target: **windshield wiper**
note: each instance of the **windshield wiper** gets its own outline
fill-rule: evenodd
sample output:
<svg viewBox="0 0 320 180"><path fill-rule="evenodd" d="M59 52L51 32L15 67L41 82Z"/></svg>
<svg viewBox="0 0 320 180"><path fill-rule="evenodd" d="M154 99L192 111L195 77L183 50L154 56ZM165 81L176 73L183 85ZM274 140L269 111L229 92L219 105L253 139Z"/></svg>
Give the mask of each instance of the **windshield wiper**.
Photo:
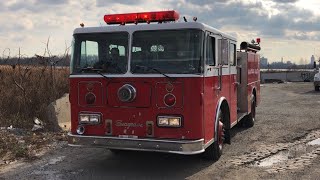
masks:
<svg viewBox="0 0 320 180"><path fill-rule="evenodd" d="M162 72L156 68L151 67L142 65L135 65L136 67L141 68L146 68L154 71L160 74L161 74L170 80L175 79L174 77L171 77Z"/></svg>
<svg viewBox="0 0 320 180"><path fill-rule="evenodd" d="M98 74L107 79L108 79L110 78L101 73L101 71L104 69L99 69L91 67L83 67L85 68L81 68L81 72L94 72Z"/></svg>

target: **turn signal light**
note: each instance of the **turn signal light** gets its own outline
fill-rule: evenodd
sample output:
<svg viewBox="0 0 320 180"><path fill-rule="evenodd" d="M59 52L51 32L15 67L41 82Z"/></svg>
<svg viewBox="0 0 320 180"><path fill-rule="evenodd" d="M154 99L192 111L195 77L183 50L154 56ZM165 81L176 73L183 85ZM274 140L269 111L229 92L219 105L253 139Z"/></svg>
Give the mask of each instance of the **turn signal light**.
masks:
<svg viewBox="0 0 320 180"><path fill-rule="evenodd" d="M176 98L173 94L169 93L165 95L164 98L164 104L169 107L174 106L176 102Z"/></svg>
<svg viewBox="0 0 320 180"><path fill-rule="evenodd" d="M94 104L96 100L96 96L92 93L90 92L86 94L85 99L87 104Z"/></svg>
<svg viewBox="0 0 320 180"><path fill-rule="evenodd" d="M105 15L104 17L104 21L108 24L118 24L135 23L146 22L148 23L153 22L157 22L174 21L179 19L179 14L175 11L158 11L156 12L147 12L137 13L119 14L115 14Z"/></svg>

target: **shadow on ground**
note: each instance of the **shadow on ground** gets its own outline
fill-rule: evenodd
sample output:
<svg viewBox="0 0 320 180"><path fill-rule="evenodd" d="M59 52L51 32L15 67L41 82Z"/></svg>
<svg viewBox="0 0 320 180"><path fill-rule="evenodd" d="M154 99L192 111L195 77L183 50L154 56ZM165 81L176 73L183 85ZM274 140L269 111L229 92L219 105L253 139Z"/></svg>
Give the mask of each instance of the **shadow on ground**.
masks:
<svg viewBox="0 0 320 180"><path fill-rule="evenodd" d="M181 155L160 153L148 152L143 152L125 151L116 154L112 153L98 160L92 160L88 159L86 163L91 165L84 167L83 166L84 170L77 179L89 179L87 178L94 179L104 178L109 179L133 179L131 178L138 179L183 179L193 175L213 164L213 162L207 161L200 155L187 156Z"/></svg>
<svg viewBox="0 0 320 180"><path fill-rule="evenodd" d="M320 95L320 91L310 90L311 91L307 91L300 94L315 94L313 95L317 94Z"/></svg>

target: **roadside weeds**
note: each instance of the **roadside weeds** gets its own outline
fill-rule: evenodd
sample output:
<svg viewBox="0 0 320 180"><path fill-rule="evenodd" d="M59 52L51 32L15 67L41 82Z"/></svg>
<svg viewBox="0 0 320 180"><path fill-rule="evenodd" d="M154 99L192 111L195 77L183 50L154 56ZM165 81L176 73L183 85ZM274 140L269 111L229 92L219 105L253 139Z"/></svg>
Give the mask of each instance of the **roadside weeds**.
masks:
<svg viewBox="0 0 320 180"><path fill-rule="evenodd" d="M33 132L21 129L14 128L16 129L4 130L0 130L0 167L11 163L20 160L27 161L31 161L37 159L42 155L48 150L53 148L60 142L66 141L66 132L60 132L56 133L52 132Z"/></svg>

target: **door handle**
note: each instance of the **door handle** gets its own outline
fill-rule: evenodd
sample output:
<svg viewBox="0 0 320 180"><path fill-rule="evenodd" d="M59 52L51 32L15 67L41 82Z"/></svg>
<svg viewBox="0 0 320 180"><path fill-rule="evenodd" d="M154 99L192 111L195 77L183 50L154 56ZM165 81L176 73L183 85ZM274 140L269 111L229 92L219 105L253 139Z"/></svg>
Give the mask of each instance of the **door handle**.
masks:
<svg viewBox="0 0 320 180"><path fill-rule="evenodd" d="M218 87L215 87L216 90L221 90L222 88L222 66L220 65L219 64L217 70L218 68Z"/></svg>

